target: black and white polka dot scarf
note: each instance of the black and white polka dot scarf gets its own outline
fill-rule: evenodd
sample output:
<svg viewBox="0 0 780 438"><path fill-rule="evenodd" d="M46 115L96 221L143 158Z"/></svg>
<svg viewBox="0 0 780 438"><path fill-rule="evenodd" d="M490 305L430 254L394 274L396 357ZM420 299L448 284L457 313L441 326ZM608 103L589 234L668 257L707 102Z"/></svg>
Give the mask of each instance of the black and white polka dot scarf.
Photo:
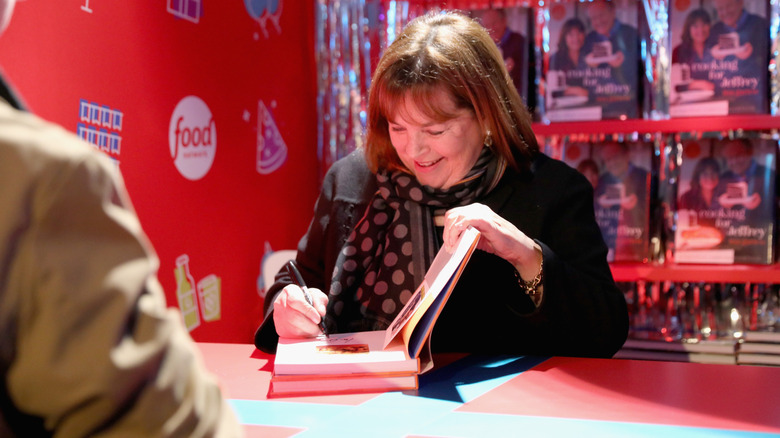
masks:
<svg viewBox="0 0 780 438"><path fill-rule="evenodd" d="M490 148L485 147L474 166L464 179L445 190L436 189L422 185L410 173L399 171L377 173L378 190L361 219L352 231L338 256L331 283L326 323L332 332L347 332L386 329L421 282L439 248L437 233L434 223L434 217L443 215L450 208L469 204L493 189L501 177L506 166L505 161L494 154Z"/></svg>

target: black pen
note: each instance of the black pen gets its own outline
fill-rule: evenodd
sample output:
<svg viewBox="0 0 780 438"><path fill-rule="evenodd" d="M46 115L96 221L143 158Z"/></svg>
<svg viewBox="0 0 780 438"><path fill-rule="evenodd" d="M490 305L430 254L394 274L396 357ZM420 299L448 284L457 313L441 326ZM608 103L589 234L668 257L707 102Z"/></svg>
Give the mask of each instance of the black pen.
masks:
<svg viewBox="0 0 780 438"><path fill-rule="evenodd" d="M287 271L291 274L293 282L302 289L304 296L307 302L311 306L313 306L313 301L305 283L300 273L294 260L290 260L287 264ZM320 318L319 326L327 339L329 337L324 323L324 319Z"/></svg>

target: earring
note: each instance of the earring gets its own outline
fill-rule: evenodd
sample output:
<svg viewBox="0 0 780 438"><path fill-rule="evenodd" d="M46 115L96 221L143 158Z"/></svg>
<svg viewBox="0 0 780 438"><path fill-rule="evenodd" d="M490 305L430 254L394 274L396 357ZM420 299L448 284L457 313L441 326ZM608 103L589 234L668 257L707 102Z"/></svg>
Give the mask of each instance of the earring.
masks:
<svg viewBox="0 0 780 438"><path fill-rule="evenodd" d="M484 145L489 148L492 147L493 143L493 141L490 130L487 130L485 139L484 140Z"/></svg>

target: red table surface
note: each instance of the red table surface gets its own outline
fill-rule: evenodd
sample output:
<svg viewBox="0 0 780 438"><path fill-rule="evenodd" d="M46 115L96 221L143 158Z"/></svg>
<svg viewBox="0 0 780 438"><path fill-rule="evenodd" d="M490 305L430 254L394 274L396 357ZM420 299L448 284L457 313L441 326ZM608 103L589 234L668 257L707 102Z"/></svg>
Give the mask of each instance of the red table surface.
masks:
<svg viewBox="0 0 780 438"><path fill-rule="evenodd" d="M555 358L550 359L482 396L460 407L461 411L519 415L551 416L609 421L660 423L674 425L780 433L780 368L770 367L608 359Z"/></svg>
<svg viewBox="0 0 780 438"><path fill-rule="evenodd" d="M455 410L467 412L658 424L773 433L780 433L780 367L771 367L609 359L590 359L554 357L520 374L481 396L460 406ZM274 356L257 351L252 345L199 343L207 368L219 378L225 397L231 399L266 400ZM289 401L356 406L378 395L374 394L284 398L273 401L283 403ZM257 426L247 426L247 436L290 437L301 429ZM458 359L452 356L441 362Z"/></svg>

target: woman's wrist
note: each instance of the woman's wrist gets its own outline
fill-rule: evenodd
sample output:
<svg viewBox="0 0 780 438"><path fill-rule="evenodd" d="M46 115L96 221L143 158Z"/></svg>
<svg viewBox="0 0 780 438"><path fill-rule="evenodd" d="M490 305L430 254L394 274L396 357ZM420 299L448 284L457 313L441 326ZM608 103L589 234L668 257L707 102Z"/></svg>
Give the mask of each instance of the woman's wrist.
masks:
<svg viewBox="0 0 780 438"><path fill-rule="evenodd" d="M515 276L519 286L524 292L533 302L537 308L541 304L543 289L543 279L544 273L543 256L542 251L538 244L534 243L534 251L537 262L530 263L533 268L528 268L529 263L523 264L525 267L522 272L515 264ZM524 272L526 276L523 277Z"/></svg>
<svg viewBox="0 0 780 438"><path fill-rule="evenodd" d="M519 276L524 279L529 280L536 278L541 272L542 259L543 259L541 247L535 242L531 240L530 250L526 250L523 258L519 258L514 260L510 260L516 271Z"/></svg>
<svg viewBox="0 0 780 438"><path fill-rule="evenodd" d="M527 258L522 262L513 263L515 270L515 275L521 288L523 288L527 294L532 295L542 285L543 269L543 256L541 248L536 242L533 242L532 256Z"/></svg>

